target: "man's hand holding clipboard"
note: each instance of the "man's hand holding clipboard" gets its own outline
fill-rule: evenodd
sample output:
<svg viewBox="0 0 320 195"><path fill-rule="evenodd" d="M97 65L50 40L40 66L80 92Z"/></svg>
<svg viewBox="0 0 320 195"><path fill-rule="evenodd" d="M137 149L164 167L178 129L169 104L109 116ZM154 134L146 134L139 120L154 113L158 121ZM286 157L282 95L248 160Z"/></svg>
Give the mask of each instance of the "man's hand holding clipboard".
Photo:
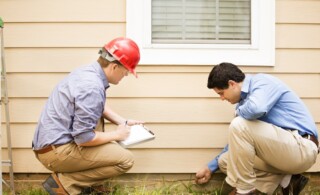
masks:
<svg viewBox="0 0 320 195"><path fill-rule="evenodd" d="M126 148L127 147L137 144L147 141L149 141L155 139L155 137L154 133L143 125L133 125L130 130L130 134L128 138L124 140L119 142L122 146Z"/></svg>

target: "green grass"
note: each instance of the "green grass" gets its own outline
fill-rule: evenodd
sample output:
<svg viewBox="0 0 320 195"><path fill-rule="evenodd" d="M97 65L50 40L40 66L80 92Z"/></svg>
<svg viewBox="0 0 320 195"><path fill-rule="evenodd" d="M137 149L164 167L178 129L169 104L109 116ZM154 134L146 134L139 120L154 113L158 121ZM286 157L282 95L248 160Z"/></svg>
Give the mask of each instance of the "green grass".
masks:
<svg viewBox="0 0 320 195"><path fill-rule="evenodd" d="M218 191L216 190L210 190L212 191L202 189L198 189L198 187L191 183L177 182L175 183L165 184L158 186L149 186L145 185L141 186L123 186L117 185L113 187L114 191L110 194L115 195L170 195L174 194L189 195L204 195L208 194L213 195L218 195Z"/></svg>
<svg viewBox="0 0 320 195"><path fill-rule="evenodd" d="M162 181L154 181L154 182L146 180L145 181L137 180L133 180L132 183L118 181L114 181L110 180L109 182L105 183L105 187L111 190L110 195L223 195L230 191L230 189L226 189L225 183L223 182L220 187L220 190L210 185L199 185L195 184L192 180L172 181L167 181L163 179ZM16 192L16 194L23 195L48 195L48 193L42 188L38 186L25 185L21 190ZM320 192L309 192L310 188L307 193L310 195L320 195ZM8 195L11 193L8 191L4 191L2 195ZM273 195L281 195L282 193L278 191Z"/></svg>
<svg viewBox="0 0 320 195"><path fill-rule="evenodd" d="M23 195L48 195L48 194L44 189L38 188L34 188L30 187L30 188L22 190L23 191L17 191L16 194ZM10 192L9 191L5 191L4 190L3 195L10 195Z"/></svg>
<svg viewBox="0 0 320 195"><path fill-rule="evenodd" d="M133 185L123 184L105 184L106 188L111 189L110 195L174 195L213 195L219 195L218 190L212 189L214 190L208 190L204 189L197 185L190 182L185 182L181 181L175 182L166 182L156 182L153 184L148 183L148 184ZM35 188L31 187L16 192L16 194L27 195L48 195L48 193L43 189L39 187ZM11 193L7 192L3 192L4 195L8 195Z"/></svg>

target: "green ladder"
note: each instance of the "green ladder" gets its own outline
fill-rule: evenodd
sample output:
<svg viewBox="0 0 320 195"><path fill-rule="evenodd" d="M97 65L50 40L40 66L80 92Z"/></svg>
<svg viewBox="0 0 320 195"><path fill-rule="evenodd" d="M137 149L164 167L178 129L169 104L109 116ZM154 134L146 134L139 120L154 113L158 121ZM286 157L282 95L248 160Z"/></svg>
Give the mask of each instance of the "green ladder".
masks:
<svg viewBox="0 0 320 195"><path fill-rule="evenodd" d="M10 188L11 192L11 194L15 194L14 183L13 167L12 156L11 134L10 126L9 107L9 103L7 85L6 67L5 65L4 44L3 34L4 24L4 23L0 16L0 26L1 46L1 102L0 100L1 105L1 107L3 103L5 107L6 129L7 141L8 160L2 160L2 157L0 157L2 164L0 171L0 176L2 181L0 185L0 192L2 192L2 183L3 183L8 187ZM10 183L7 183L2 177L2 166L8 166L9 168ZM1 131L0 132L0 138L2 138ZM1 155L1 150L2 146L0 149L0 153Z"/></svg>

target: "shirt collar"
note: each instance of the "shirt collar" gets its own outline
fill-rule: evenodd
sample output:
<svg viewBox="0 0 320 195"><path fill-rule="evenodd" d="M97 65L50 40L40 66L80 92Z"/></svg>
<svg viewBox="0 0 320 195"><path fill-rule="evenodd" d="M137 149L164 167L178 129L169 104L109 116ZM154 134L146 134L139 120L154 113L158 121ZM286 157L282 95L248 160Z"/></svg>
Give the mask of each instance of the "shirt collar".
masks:
<svg viewBox="0 0 320 195"><path fill-rule="evenodd" d="M252 79L252 75L248 74L249 75L246 75L242 85L241 92L241 99L245 99L249 91L250 84Z"/></svg>
<svg viewBox="0 0 320 195"><path fill-rule="evenodd" d="M99 76L103 82L104 88L106 89L110 87L109 83L105 74L100 64L99 64L96 60L93 64L94 69L98 72Z"/></svg>

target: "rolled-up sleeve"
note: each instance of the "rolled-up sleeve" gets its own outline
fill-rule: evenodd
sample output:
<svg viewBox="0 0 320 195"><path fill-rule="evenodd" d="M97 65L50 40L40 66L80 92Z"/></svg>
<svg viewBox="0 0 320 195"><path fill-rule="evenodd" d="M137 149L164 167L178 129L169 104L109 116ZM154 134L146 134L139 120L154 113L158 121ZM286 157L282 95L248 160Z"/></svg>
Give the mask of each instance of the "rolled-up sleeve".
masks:
<svg viewBox="0 0 320 195"><path fill-rule="evenodd" d="M90 87L84 87L79 89L76 96L75 101L75 112L73 124L73 128L72 135L76 143L79 144L87 142L93 139L95 135L94 130L96 126L97 122L101 116L104 108L105 96L105 92L98 88Z"/></svg>
<svg viewBox="0 0 320 195"><path fill-rule="evenodd" d="M219 168L219 164L218 161L221 155L226 152L228 151L228 145L225 146L225 147L218 156L217 156L208 163L208 167L212 173L216 172Z"/></svg>

